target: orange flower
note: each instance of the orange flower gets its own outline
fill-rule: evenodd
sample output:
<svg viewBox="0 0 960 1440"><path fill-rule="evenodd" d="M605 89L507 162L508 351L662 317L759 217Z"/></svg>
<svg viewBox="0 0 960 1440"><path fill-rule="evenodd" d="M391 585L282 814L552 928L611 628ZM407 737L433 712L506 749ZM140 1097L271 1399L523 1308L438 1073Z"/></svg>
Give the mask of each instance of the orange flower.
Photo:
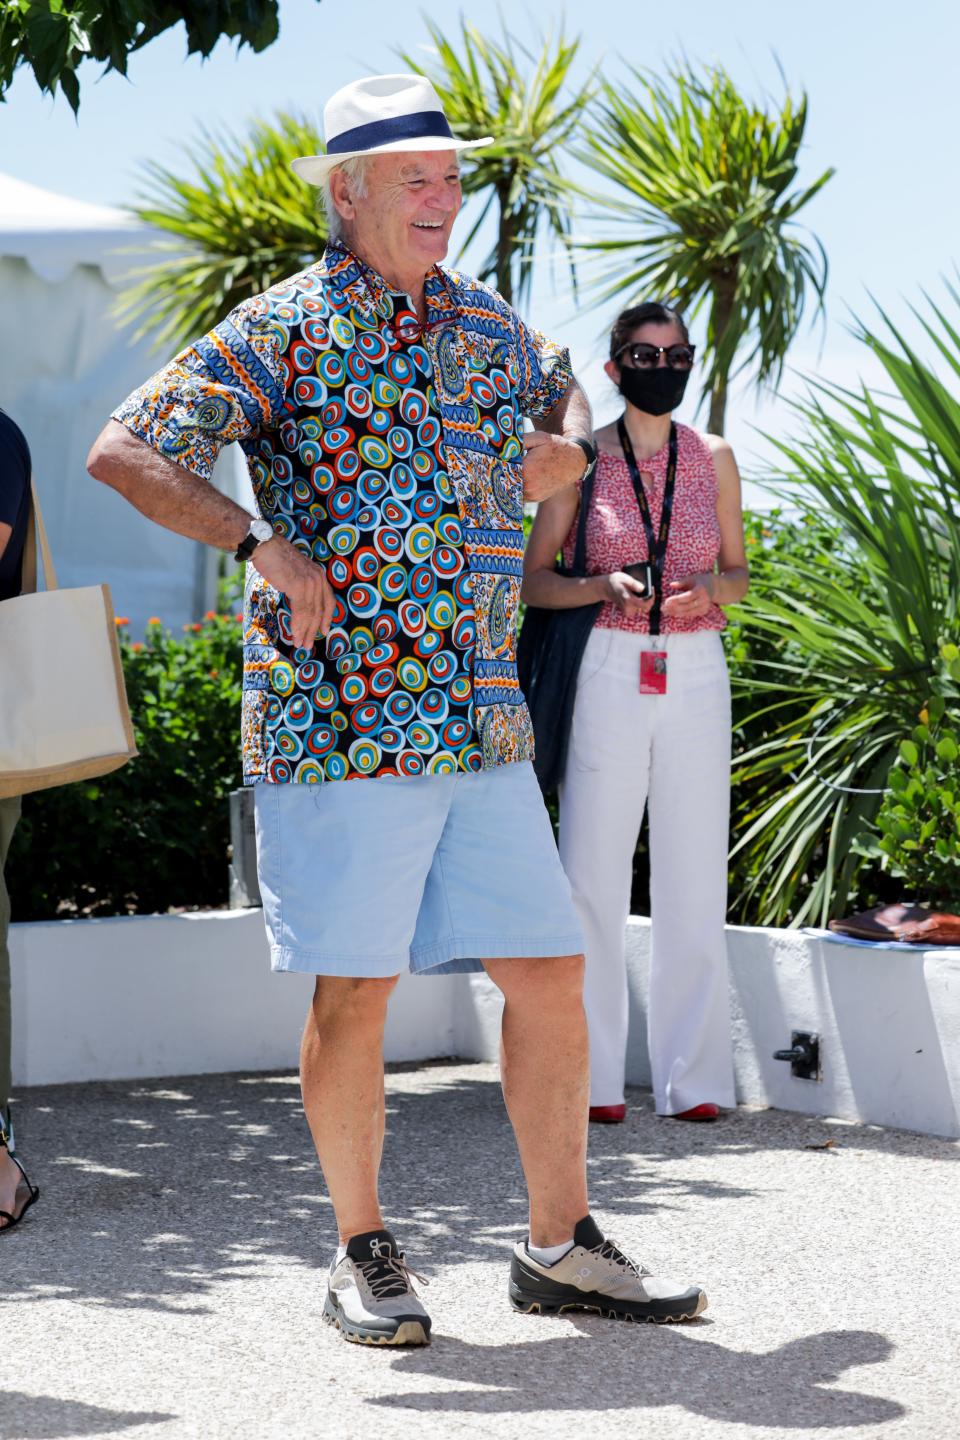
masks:
<svg viewBox="0 0 960 1440"><path fill-rule="evenodd" d="M244 613L240 612L235 615L235 619L238 623L242 623L243 619L243 614Z"/></svg>
<svg viewBox="0 0 960 1440"><path fill-rule="evenodd" d="M132 642L131 648L133 652L137 652L142 651L144 648L143 642Z"/></svg>
<svg viewBox="0 0 960 1440"><path fill-rule="evenodd" d="M200 622L194 622L189 628L192 632L197 633L202 630L202 626Z"/></svg>
<svg viewBox="0 0 960 1440"><path fill-rule="evenodd" d="M130 622L129 617L114 616L116 627L128 626Z"/></svg>
<svg viewBox="0 0 960 1440"><path fill-rule="evenodd" d="M214 620L218 618L216 612L212 610L207 611L209 612L205 612L204 619L209 621L210 620Z"/></svg>
<svg viewBox="0 0 960 1440"><path fill-rule="evenodd" d="M162 623L159 617L153 616L148 618L147 625L159 625Z"/></svg>
<svg viewBox="0 0 960 1440"><path fill-rule="evenodd" d="M210 669L209 674L210 678L217 679L219 675L219 671L216 669Z"/></svg>

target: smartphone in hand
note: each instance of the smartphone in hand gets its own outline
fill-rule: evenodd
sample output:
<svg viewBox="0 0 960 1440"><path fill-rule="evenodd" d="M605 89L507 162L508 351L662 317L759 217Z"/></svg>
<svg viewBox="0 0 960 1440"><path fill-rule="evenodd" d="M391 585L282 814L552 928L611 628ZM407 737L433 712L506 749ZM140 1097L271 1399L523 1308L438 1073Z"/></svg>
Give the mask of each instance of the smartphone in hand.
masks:
<svg viewBox="0 0 960 1440"><path fill-rule="evenodd" d="M643 587L643 594L641 598L647 598L651 596L654 590L653 581L652 566L648 560L627 565L622 567L622 572L641 583Z"/></svg>

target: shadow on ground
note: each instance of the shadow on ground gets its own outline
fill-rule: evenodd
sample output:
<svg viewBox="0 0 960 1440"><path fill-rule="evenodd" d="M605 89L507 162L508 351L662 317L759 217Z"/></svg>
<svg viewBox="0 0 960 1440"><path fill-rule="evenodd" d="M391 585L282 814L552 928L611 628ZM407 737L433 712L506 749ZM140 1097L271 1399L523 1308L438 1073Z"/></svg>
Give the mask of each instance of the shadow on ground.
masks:
<svg viewBox="0 0 960 1440"><path fill-rule="evenodd" d="M0 1440L62 1440L75 1436L92 1436L145 1425L163 1423L175 1417L165 1413L127 1412L45 1396L34 1396L19 1392L0 1390Z"/></svg>
<svg viewBox="0 0 960 1440"><path fill-rule="evenodd" d="M269 1279L271 1267L292 1260L325 1270L336 1236L292 1075L258 1075L35 1088L20 1097L17 1138L44 1191L34 1216L4 1243L0 1330L12 1319L7 1306L42 1305L50 1299L136 1311L202 1315L212 1312L226 1288L243 1279ZM638 1348L632 1328L581 1318L576 1326L540 1319L536 1338L517 1346L476 1344L441 1335L428 1351L371 1355L384 1383L369 1404L392 1411L522 1414L551 1409L595 1411L681 1405L694 1414L783 1431L882 1424L906 1413L894 1401L827 1387L855 1367L881 1363L893 1350L885 1336L853 1329L807 1336L766 1353L738 1352L709 1338L709 1318L697 1323L697 1332L646 1327L645 1344ZM491 1069L452 1062L436 1069L396 1067L388 1085L388 1138L382 1184L390 1215L419 1268L463 1262L505 1262L509 1244L524 1231L526 1201L513 1139ZM723 1178L705 1179L698 1163L684 1176L683 1160L740 1151L814 1148L833 1136L858 1148L957 1159L957 1146L903 1133L845 1126L743 1110L712 1127L683 1126L654 1117L649 1095L634 1092L629 1124L591 1132L591 1179L598 1210L630 1220L697 1202L700 1218L754 1193ZM0 1438L90 1435L168 1419L0 1392ZM15 1400L21 1419L15 1432L3 1428ZM404 1377L419 1377L417 1385L398 1394ZM448 1388L424 1389L431 1376Z"/></svg>
<svg viewBox="0 0 960 1440"><path fill-rule="evenodd" d="M6 1245L1 1303L16 1298L41 1302L48 1295L135 1309L205 1310L207 1293L253 1271L273 1254L325 1268L336 1235L302 1110L296 1076L212 1076L169 1081L35 1087L17 1105L17 1127L21 1150L42 1189L37 1224L22 1226L23 1243ZM425 1263L503 1259L506 1245L524 1229L526 1205L520 1165L497 1085L480 1066L430 1070L429 1090L414 1076L395 1074L388 1098L388 1134L381 1189L409 1247ZM646 1124L641 1135L630 1125L618 1137L598 1136L592 1161L596 1197L606 1211L633 1217L698 1199L734 1199L748 1192L729 1184L659 1175L655 1154L628 1153L649 1149ZM40 1241L53 1225L83 1239L67 1249Z"/></svg>
<svg viewBox="0 0 960 1440"><path fill-rule="evenodd" d="M204 1312L209 1292L255 1272L274 1255L326 1269L336 1230L304 1119L296 1075L233 1075L31 1088L16 1107L19 1146L43 1192L35 1216L5 1242L1 1303L58 1296L117 1307ZM386 1143L381 1189L406 1246L424 1264L500 1260L525 1227L526 1198L512 1134L491 1068L452 1062L427 1068L395 1067L388 1082ZM655 1117L649 1094L633 1092L627 1125L590 1129L591 1194L607 1216L637 1218L699 1202L733 1201L754 1193L725 1180L677 1174L677 1160L746 1150L813 1147L839 1133L821 1122L764 1111L737 1111L715 1126L686 1126ZM838 1138L862 1151L878 1147L958 1159L958 1146L904 1133L846 1126ZM70 1237L66 1247L56 1243L58 1230ZM821 1163L829 1166L838 1157L825 1151Z"/></svg>
<svg viewBox="0 0 960 1440"><path fill-rule="evenodd" d="M521 1356L511 1347L475 1345L447 1339L425 1351L411 1352L393 1364L395 1374L415 1374L465 1382L484 1388L381 1395L369 1403L399 1411L531 1414L545 1410L601 1413L626 1408L650 1408L677 1405L696 1415L780 1431L875 1425L894 1420L907 1412L897 1402L845 1390L820 1388L839 1379L847 1369L885 1361L894 1349L886 1338L871 1332L841 1331L806 1337L764 1354L738 1352L699 1337L694 1341L677 1328L661 1328L640 1347L633 1343L610 1345L610 1325L584 1316L576 1321L579 1339L555 1338L523 1346ZM594 1342L603 1339L602 1366Z"/></svg>

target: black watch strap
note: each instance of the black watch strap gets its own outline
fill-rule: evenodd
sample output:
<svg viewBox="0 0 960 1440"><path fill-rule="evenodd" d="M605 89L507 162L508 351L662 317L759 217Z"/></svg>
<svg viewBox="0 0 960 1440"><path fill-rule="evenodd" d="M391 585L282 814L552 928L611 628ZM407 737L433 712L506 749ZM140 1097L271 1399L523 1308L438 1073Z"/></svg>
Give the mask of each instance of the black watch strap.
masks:
<svg viewBox="0 0 960 1440"><path fill-rule="evenodd" d="M240 543L235 553L234 558L237 563L243 563L247 561L257 547L261 542L252 533L248 533Z"/></svg>
<svg viewBox="0 0 960 1440"><path fill-rule="evenodd" d="M589 477L593 472L596 466L597 460L597 450L591 442L582 437L570 437L576 445L581 448L586 458L587 463L581 479L581 483Z"/></svg>

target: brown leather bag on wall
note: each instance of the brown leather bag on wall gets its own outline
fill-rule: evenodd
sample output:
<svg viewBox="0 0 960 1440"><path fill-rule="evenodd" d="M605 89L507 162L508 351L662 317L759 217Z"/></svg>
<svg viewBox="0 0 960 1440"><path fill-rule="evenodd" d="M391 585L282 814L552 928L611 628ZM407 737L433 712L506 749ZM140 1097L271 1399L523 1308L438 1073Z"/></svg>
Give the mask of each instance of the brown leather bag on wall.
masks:
<svg viewBox="0 0 960 1440"><path fill-rule="evenodd" d="M942 945L960 945L960 916L948 913L932 911L923 906L903 904L888 904L838 920L830 920L828 928L836 933L848 935L854 938L881 942L895 940L930 948Z"/></svg>

